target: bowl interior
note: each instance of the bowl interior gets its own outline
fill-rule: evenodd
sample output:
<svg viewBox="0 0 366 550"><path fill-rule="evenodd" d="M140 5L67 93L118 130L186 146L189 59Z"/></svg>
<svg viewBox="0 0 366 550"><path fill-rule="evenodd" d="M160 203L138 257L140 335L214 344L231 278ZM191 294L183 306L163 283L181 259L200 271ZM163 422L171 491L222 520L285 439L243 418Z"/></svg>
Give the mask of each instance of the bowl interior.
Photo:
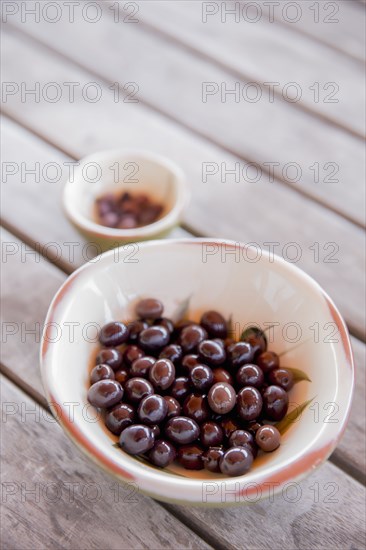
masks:
<svg viewBox="0 0 366 550"><path fill-rule="evenodd" d="M209 241L190 240L142 243L130 251L120 248L103 255L74 274L55 298L47 319L42 364L44 383L50 400L65 408L65 403L74 402L72 424L63 425L73 437L92 457L122 478L127 474L136 480L142 490L161 499L201 502L203 487L210 481L225 482L227 487L276 479L279 471L291 478L297 477L326 457L332 449L346 420L352 391L353 373L345 347L327 300L317 284L295 267L278 258L272 259L264 253L254 262L256 253L234 243L216 243ZM278 451L259 457L247 475L231 479L204 471L192 472L174 467L170 471L159 470L142 463L113 446L113 438L98 419L95 410L86 402L90 361L97 346L97 329L110 320L128 320L132 318L134 305L141 297L157 297L165 304L165 315L177 318L188 305L188 318L198 319L205 309L216 309L231 319L233 330L237 337L246 326L257 325L268 328L269 349L281 354L281 365L303 370L311 380L298 382L289 394L291 409L309 399L314 399L285 435ZM219 503L221 498L216 495L212 498Z"/></svg>
<svg viewBox="0 0 366 550"><path fill-rule="evenodd" d="M179 182L181 178L180 171L172 164L157 156L140 152L128 152L108 151L95 154L82 160L76 170L72 181L68 181L65 188L64 201L72 218L82 221L91 228L92 224L101 227L97 223L95 207L95 200L106 193L119 194L125 191L133 193L147 193L151 199L163 205L164 209L160 218L164 217L172 210L180 195ZM109 231L121 232L121 230L109 228Z"/></svg>

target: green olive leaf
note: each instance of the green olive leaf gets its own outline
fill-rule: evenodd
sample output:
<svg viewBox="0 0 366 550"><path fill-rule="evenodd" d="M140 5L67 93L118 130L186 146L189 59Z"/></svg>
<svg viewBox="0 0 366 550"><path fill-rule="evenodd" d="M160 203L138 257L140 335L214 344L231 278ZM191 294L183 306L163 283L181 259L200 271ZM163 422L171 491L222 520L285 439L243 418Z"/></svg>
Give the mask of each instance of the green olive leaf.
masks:
<svg viewBox="0 0 366 550"><path fill-rule="evenodd" d="M290 367L280 367L290 371L293 375L295 384L296 383L302 381L307 381L311 382L311 380L305 372L299 369L294 368Z"/></svg>
<svg viewBox="0 0 366 550"><path fill-rule="evenodd" d="M227 321L227 332L229 337L233 337L233 320L232 315L231 313Z"/></svg>
<svg viewBox="0 0 366 550"><path fill-rule="evenodd" d="M254 326L253 326L244 330L241 335L240 338L241 341L248 341L249 343L254 339L260 337L264 338L264 339L267 343L267 338L263 330L258 327Z"/></svg>
<svg viewBox="0 0 366 550"><path fill-rule="evenodd" d="M171 316L174 322L176 323L182 320L186 319L186 317L190 303L191 298L190 294L186 299L179 303L176 309L172 315L173 316Z"/></svg>
<svg viewBox="0 0 366 550"><path fill-rule="evenodd" d="M275 425L281 434L282 436L290 428L292 424L296 422L306 408L315 398L314 396L313 398L306 401L300 405L287 414L282 420Z"/></svg>

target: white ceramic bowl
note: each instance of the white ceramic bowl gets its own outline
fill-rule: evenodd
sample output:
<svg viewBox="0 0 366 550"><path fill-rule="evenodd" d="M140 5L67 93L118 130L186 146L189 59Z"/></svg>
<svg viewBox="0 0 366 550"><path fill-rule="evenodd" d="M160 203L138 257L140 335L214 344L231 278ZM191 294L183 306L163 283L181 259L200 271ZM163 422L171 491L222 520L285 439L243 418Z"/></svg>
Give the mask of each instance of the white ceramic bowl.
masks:
<svg viewBox="0 0 366 550"><path fill-rule="evenodd" d="M55 297L48 312L41 350L42 375L45 389L53 410L66 432L84 452L118 479L135 482L140 490L158 499L175 502L218 506L252 501L286 489L287 484L295 482L321 464L334 449L345 427L350 408L354 378L352 355L347 329L336 307L319 285L302 271L278 257L271 257L265 252L253 263L257 252L233 241L193 240L159 241L139 244L133 255L123 247L106 253L81 268L68 278ZM243 476L230 478L202 471L192 472L174 467L169 470L160 470L139 461L112 445L115 440L96 417L96 412L87 402L89 366L97 347L96 338L97 328L112 320L128 320L132 318L134 305L141 297L157 297L164 303L166 316L174 316L190 296L189 316L196 320L204 310L213 308L231 317L236 333L245 326L255 324L262 326L277 325L266 334L270 337L269 349L282 354L281 364L303 370L311 380L298 382L290 392L291 408L314 397L312 402L285 434L278 450L257 458L250 472ZM72 337L69 323L74 323ZM74 403L72 416L69 403Z"/></svg>
<svg viewBox="0 0 366 550"><path fill-rule="evenodd" d="M80 232L103 250L115 247L123 243L149 239L164 235L179 223L184 209L187 205L189 197L189 193L183 172L177 165L165 157L144 150L130 150L124 149L99 152L82 159L72 175L65 185L63 195L63 205L67 216ZM164 210L160 218L155 222L145 226L132 229L124 229L110 228L97 223L95 213L95 200L105 193L118 193L123 191L146 193L157 202L164 205Z"/></svg>

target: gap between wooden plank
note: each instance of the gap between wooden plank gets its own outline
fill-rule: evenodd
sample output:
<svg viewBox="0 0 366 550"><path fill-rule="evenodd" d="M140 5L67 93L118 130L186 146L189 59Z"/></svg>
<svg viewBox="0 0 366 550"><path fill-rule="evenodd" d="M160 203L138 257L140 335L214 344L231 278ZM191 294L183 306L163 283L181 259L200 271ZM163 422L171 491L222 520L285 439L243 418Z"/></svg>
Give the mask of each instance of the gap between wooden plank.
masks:
<svg viewBox="0 0 366 550"><path fill-rule="evenodd" d="M46 397L24 379L11 369L9 368L1 361L0 364L0 371L1 375L8 379L15 385L21 389L21 390L41 407L46 410L50 411Z"/></svg>
<svg viewBox="0 0 366 550"><path fill-rule="evenodd" d="M192 134L210 143L224 152L233 155L245 163L251 165L259 167L262 173L270 179L272 176L271 170L257 161L254 161L240 152L235 150L230 146L224 144L198 128L194 128L188 123L168 112L145 98L139 98L139 102L145 107L180 126ZM277 172L275 176L276 183L280 184L302 196L307 198L326 208L350 222L363 229L365 224L364 220L356 219L351 214L343 210L341 206L327 203L327 198L320 195L316 195L308 191L302 186L293 184ZM7 26L16 34L24 36L29 40L51 52L62 60L66 61L76 67L98 79L106 85L112 85L113 81L105 77L99 72L87 67L79 61L74 59L37 37L26 31L20 29L15 25L7 23ZM22 124L4 105L1 109L2 112L20 124ZM120 95L126 97L127 93L119 83ZM227 67L223 65L219 67L227 72ZM160 30L156 33L160 36Z"/></svg>

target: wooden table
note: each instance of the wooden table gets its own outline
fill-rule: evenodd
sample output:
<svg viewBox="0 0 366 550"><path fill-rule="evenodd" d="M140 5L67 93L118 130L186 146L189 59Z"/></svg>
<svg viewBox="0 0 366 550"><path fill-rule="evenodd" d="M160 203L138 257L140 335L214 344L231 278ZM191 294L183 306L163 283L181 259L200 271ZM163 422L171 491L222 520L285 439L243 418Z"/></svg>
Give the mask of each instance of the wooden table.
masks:
<svg viewBox="0 0 366 550"><path fill-rule="evenodd" d="M270 7L264 2L108 2L49 3L3 2L2 78L6 85L3 89L2 276L2 358L3 429L2 542L5 549L135 549L208 548L231 549L360 549L365 547L365 313L364 258L365 232L364 81L363 77L365 9L362 0L285 3ZM205 235L257 243L263 247L275 242L275 251L290 260L295 252L288 244L295 242L302 256L296 263L314 277L334 299L349 325L358 372L352 412L346 434L329 460L300 484L301 498L295 504L283 496L243 507L220 510L167 505L138 494L133 495L81 455L50 416L40 378L38 359L40 332L50 300L67 275L95 254L64 218L60 202L62 184L75 160L96 150L127 146L147 148L168 155L185 169L193 197L182 226L170 236Z"/></svg>

